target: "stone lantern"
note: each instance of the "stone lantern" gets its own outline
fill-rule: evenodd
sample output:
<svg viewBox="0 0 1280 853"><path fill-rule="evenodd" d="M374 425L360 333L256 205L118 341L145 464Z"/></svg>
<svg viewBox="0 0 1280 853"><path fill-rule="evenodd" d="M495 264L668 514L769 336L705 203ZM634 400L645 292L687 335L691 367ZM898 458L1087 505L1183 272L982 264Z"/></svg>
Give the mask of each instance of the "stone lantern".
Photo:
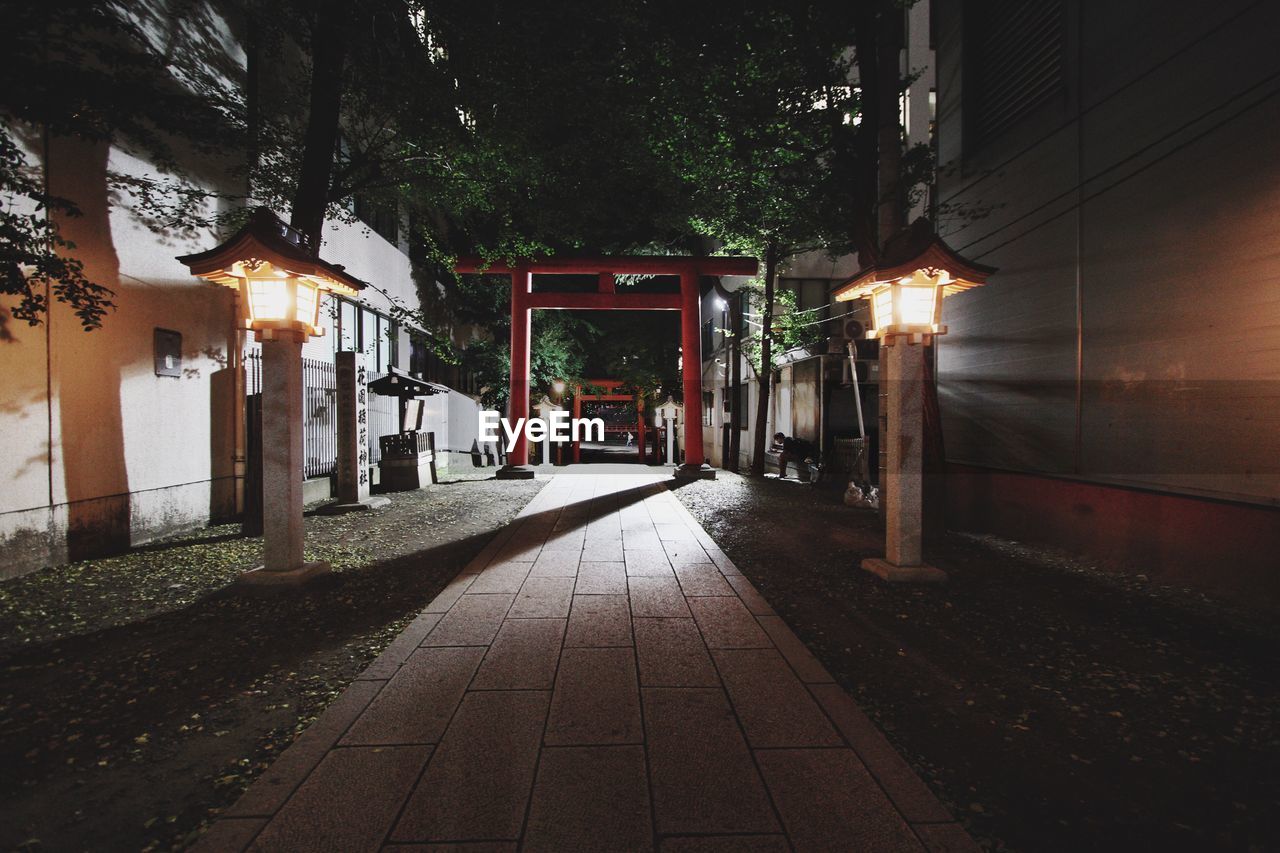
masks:
<svg viewBox="0 0 1280 853"><path fill-rule="evenodd" d="M675 402L670 395L656 410L657 417L664 426L666 437L666 456L667 464L675 465L679 462L675 457L675 441L676 425L683 412L683 406Z"/></svg>
<svg viewBox="0 0 1280 853"><path fill-rule="evenodd" d="M321 301L325 292L355 297L366 284L347 273L342 266L322 261L304 237L264 207L254 210L247 225L219 246L204 252L178 257L195 276L237 290L243 311L242 321L262 345L263 375L263 453L264 565L241 576L241 582L253 584L297 584L328 570L327 562L303 563L302 473L303 469L302 408L303 404L302 345L308 338L326 333L320 322Z"/></svg>
<svg viewBox="0 0 1280 853"><path fill-rule="evenodd" d="M864 559L862 567L889 581L944 581L945 573L922 562L923 420L925 345L948 330L940 321L943 298L982 285L996 269L966 260L950 249L923 219L888 243L879 263L861 271L834 291L834 300L843 302L861 298L870 300L873 325L867 336L881 341L885 357L886 410L888 431L880 440L887 451L885 493L886 557Z"/></svg>

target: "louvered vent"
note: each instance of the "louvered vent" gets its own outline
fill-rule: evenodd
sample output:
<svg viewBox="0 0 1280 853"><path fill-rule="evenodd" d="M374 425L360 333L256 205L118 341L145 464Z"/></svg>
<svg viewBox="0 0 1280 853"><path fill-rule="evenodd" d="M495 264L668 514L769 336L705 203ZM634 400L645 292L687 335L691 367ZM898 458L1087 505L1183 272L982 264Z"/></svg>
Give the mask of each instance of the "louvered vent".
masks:
<svg viewBox="0 0 1280 853"><path fill-rule="evenodd" d="M980 146L1000 135L1033 109L1063 89L1063 10L1061 0L977 0L966 4L965 11L969 76L966 86L972 141Z"/></svg>

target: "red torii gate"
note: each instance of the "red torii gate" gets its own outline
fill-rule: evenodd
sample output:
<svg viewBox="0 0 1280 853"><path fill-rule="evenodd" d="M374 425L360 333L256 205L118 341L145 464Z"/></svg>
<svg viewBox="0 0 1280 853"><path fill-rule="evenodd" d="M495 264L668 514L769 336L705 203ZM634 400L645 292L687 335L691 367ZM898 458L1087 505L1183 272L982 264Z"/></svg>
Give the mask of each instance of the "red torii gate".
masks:
<svg viewBox="0 0 1280 853"><path fill-rule="evenodd" d="M454 269L460 273L486 273L511 275L511 339L510 410L512 418L529 416L529 374L531 310L536 309L616 310L677 310L681 312L682 381L686 415L684 433L685 463L676 469L675 477L715 479L714 469L705 464L700 413L701 392L700 276L755 276L759 266L755 258L712 256L619 256L611 257L555 257L527 259L514 267L501 262L488 265L479 257L460 257ZM596 293L532 292L533 274L594 274L599 279ZM615 276L621 274L679 275L680 293L617 293ZM533 478L534 472L528 464L528 446L522 432L497 477L514 479Z"/></svg>
<svg viewBox="0 0 1280 853"><path fill-rule="evenodd" d="M638 460L642 465L646 459L644 409L644 397L638 397L633 394L618 393L618 389L625 383L618 380L587 380L587 387L598 387L604 389L603 393L583 393L581 385L575 388L573 408L573 419L581 418L582 402L620 402L633 403L636 408L636 417ZM581 452L581 441L572 441L572 459L574 463L580 462Z"/></svg>

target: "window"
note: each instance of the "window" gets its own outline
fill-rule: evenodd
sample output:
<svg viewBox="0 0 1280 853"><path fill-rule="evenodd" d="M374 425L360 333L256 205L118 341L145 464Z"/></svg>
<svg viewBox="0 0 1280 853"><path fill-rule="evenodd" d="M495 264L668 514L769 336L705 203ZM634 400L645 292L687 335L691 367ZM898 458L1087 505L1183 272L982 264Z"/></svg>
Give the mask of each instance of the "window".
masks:
<svg viewBox="0 0 1280 853"><path fill-rule="evenodd" d="M354 197L354 213L363 222L393 245L398 245L400 225L398 207L394 201L389 201L357 193Z"/></svg>
<svg viewBox="0 0 1280 853"><path fill-rule="evenodd" d="M703 419L703 426L709 426L713 425L714 406L714 392L703 392L702 397Z"/></svg>
<svg viewBox="0 0 1280 853"><path fill-rule="evenodd" d="M377 315L369 310L360 309L360 338L359 345L360 351L364 353L366 360L366 364L372 364L376 361L377 351Z"/></svg>
<svg viewBox="0 0 1280 853"><path fill-rule="evenodd" d="M967 146L977 148L1002 134L1033 110L1063 90L1064 14L1062 0L971 0L964 7L966 69L964 87Z"/></svg>
<svg viewBox="0 0 1280 853"><path fill-rule="evenodd" d="M743 383L737 386L736 402L739 414L738 421L738 426L740 430L746 430L750 421L749 406L749 384Z"/></svg>
<svg viewBox="0 0 1280 853"><path fill-rule="evenodd" d="M358 331L357 320L358 308L355 304L341 299L338 305L338 332L336 336L340 350L349 351L356 350L358 345Z"/></svg>
<svg viewBox="0 0 1280 853"><path fill-rule="evenodd" d="M391 321L380 315L377 318L377 342L376 371L386 373L391 360L390 354L394 344Z"/></svg>

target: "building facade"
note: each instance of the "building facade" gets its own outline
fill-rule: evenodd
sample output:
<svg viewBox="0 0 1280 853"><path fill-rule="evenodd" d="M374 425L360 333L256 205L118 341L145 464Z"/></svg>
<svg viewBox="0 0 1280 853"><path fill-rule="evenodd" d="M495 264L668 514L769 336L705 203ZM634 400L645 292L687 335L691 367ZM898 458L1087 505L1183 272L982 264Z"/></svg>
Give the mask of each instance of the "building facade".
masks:
<svg viewBox="0 0 1280 853"><path fill-rule="evenodd" d="M952 526L1055 544L1170 581L1206 584L1280 598L1280 323L1280 164L1273 141L1280 132L1280 70L1271 41L1280 28L1280 7L1266 3L1168 4L1147 0L1099 8L1068 2L986 3L935 0L939 80L940 231L956 251L999 270L985 287L947 300L944 317L951 330L938 346L938 385L944 424Z"/></svg>
<svg viewBox="0 0 1280 853"><path fill-rule="evenodd" d="M99 329L87 333L67 306L53 301L41 326L16 321L0 301L0 428L11 460L0 497L0 578L46 566L119 551L157 537L236 516L243 505L246 458L245 397L254 393L255 343L239 326L233 292L192 278L176 257L210 248L223 236L207 231L159 230L138 214L109 178L113 174L155 177L161 171L123 145L50 136L39 128L13 127L13 133L52 194L73 200L84 215L59 221L63 236L72 241L89 278L113 290L115 307ZM307 390L308 440L317 442L306 472L320 484L313 497L329 495L323 433L333 429L333 401L323 374L337 348L362 350L374 376L393 366L422 373L452 390L428 400L426 428L436 431L445 464L464 460L476 433L477 403L464 373L437 360L421 342L425 333L400 317L394 308L418 306L405 231L382 220L326 223L321 254L372 284L358 302L336 301L325 307L330 332L307 343L303 355L319 377ZM207 203L206 215L247 194L237 163L193 157L181 164L192 182L217 196ZM209 29L226 37L218 60L241 75L227 85L245 85L246 56L227 25ZM218 17L214 6L201 6L199 14Z"/></svg>

